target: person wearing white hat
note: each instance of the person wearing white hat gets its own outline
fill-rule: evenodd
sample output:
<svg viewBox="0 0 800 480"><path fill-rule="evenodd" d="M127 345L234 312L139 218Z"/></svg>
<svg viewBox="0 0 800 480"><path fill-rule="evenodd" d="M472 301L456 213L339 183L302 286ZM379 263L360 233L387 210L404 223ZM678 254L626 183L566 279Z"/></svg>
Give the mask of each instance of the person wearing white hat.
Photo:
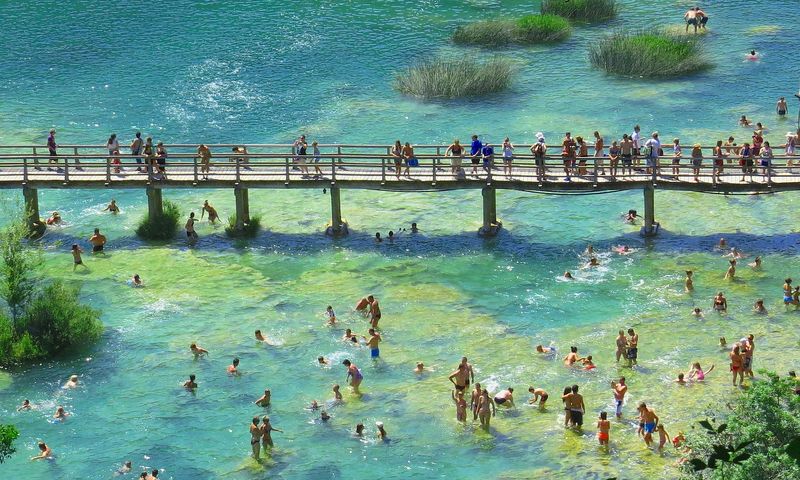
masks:
<svg viewBox="0 0 800 480"><path fill-rule="evenodd" d="M536 168L537 181L542 181L546 174L545 159L547 148L544 136L541 132L536 132L537 142L531 146L530 150L534 157Z"/></svg>
<svg viewBox="0 0 800 480"><path fill-rule="evenodd" d="M382 422L378 421L375 425L376 425L378 432L378 438L382 440L386 440L387 438L387 433Z"/></svg>

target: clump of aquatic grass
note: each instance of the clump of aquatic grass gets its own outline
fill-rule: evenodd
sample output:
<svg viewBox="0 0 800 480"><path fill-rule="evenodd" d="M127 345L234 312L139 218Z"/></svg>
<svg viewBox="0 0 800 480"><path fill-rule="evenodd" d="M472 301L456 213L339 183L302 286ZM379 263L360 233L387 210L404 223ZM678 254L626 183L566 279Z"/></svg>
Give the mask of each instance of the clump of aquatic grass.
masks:
<svg viewBox="0 0 800 480"><path fill-rule="evenodd" d="M543 0L541 6L541 13L556 15L575 20L579 20L589 22L597 22L607 20L615 17L617 13L617 6L615 0Z"/></svg>
<svg viewBox="0 0 800 480"><path fill-rule="evenodd" d="M455 44L472 45L477 45L489 47L495 47L504 46L516 43L517 39L516 23L512 20L484 20L457 27L453 35L453 40Z"/></svg>
<svg viewBox="0 0 800 480"><path fill-rule="evenodd" d="M225 232L229 237L238 238L248 238L255 237L260 229L261 217L258 215L251 215L249 222L244 223L242 230L236 228L237 219L236 215L233 215L228 218L228 224L225 228Z"/></svg>
<svg viewBox="0 0 800 480"><path fill-rule="evenodd" d="M554 15L527 15L515 20L485 20L458 27L453 35L453 41L458 44L477 45L488 47L496 47L514 44L529 44L558 42L567 39L571 33L571 26L568 21L561 17Z"/></svg>
<svg viewBox="0 0 800 480"><path fill-rule="evenodd" d="M690 36L671 34L663 30L654 32L617 32L595 43L590 47L589 56L592 65L613 74L627 76L656 77L673 77L701 71L713 65L706 59L698 40Z"/></svg>
<svg viewBox="0 0 800 480"><path fill-rule="evenodd" d="M540 15L527 15L522 17L516 21L516 29L519 43L546 43L559 42L567 39L571 33L571 26L569 22L562 17L557 15L544 14Z"/></svg>
<svg viewBox="0 0 800 480"><path fill-rule="evenodd" d="M510 61L506 59L496 57L484 62L470 58L435 58L422 61L397 74L394 83L395 89L404 94L425 98L451 98L472 97L502 91L510 86L513 73L513 68Z"/></svg>
<svg viewBox="0 0 800 480"><path fill-rule="evenodd" d="M181 219L181 213L179 207L174 203L165 199L163 202L163 214L156 217L150 218L149 214L142 219L136 229L136 234L142 238L148 240L169 240L173 238L177 232L179 223Z"/></svg>

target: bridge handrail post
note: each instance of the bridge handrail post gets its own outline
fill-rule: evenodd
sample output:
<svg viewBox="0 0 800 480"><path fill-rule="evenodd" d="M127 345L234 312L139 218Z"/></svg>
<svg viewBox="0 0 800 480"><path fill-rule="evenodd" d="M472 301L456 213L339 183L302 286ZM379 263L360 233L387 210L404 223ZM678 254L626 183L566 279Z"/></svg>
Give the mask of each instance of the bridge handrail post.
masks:
<svg viewBox="0 0 800 480"><path fill-rule="evenodd" d="M342 152L342 148L343 147L339 146L337 148L337 155L339 155L338 162L340 165L342 162L341 158Z"/></svg>
<svg viewBox="0 0 800 480"><path fill-rule="evenodd" d="M106 183L109 184L111 183L111 159L110 157L106 157Z"/></svg>
<svg viewBox="0 0 800 480"><path fill-rule="evenodd" d="M486 177L487 184L491 184L492 180L492 172L494 164L494 162L493 155L487 163L488 164L488 168L487 179Z"/></svg>
<svg viewBox="0 0 800 480"><path fill-rule="evenodd" d="M148 183L152 183L153 179L153 158L155 157L149 156L147 158L146 156L147 166L147 171Z"/></svg>
<svg viewBox="0 0 800 480"><path fill-rule="evenodd" d="M28 160L27 158L23 158L23 182L27 184L28 182Z"/></svg>
<svg viewBox="0 0 800 480"><path fill-rule="evenodd" d="M386 157L382 157L381 160L381 183L385 185L386 179Z"/></svg>
<svg viewBox="0 0 800 480"><path fill-rule="evenodd" d="M78 147L74 147L73 150L75 156L76 156L75 160L75 164L78 169L80 169L80 167L78 166L80 163L79 159L77 157L79 154Z"/></svg>
<svg viewBox="0 0 800 480"><path fill-rule="evenodd" d="M432 183L435 185L437 181L437 164L439 160L440 150L438 146L437 148L437 152L436 156L433 160L432 165Z"/></svg>
<svg viewBox="0 0 800 480"><path fill-rule="evenodd" d="M197 184L199 180L198 175L198 157L193 157L193 180L194 184Z"/></svg>
<svg viewBox="0 0 800 480"><path fill-rule="evenodd" d="M335 156L331 156L331 171L332 183L335 183L336 179L336 160Z"/></svg>
<svg viewBox="0 0 800 480"><path fill-rule="evenodd" d="M290 177L290 166L289 157L285 157L285 184L289 185Z"/></svg>
<svg viewBox="0 0 800 480"><path fill-rule="evenodd" d="M64 158L64 183L70 182L69 181L69 160L68 158Z"/></svg>
<svg viewBox="0 0 800 480"><path fill-rule="evenodd" d="M767 178L767 185L770 186L772 185L772 158L767 158L767 164L766 168Z"/></svg>
<svg viewBox="0 0 800 480"><path fill-rule="evenodd" d="M592 183L597 184L598 182L598 158L596 157L594 157L594 182Z"/></svg>
<svg viewBox="0 0 800 480"><path fill-rule="evenodd" d="M656 156L654 159L653 166L651 174L651 181L654 185L655 184L657 180L657 173L660 166L660 157Z"/></svg>
<svg viewBox="0 0 800 480"><path fill-rule="evenodd" d="M240 184L241 180L241 166L240 162L236 161L234 158L235 162L235 178L236 178L235 182L237 185ZM197 159L195 156L195 173L197 170ZM288 177L287 180L288 182Z"/></svg>
<svg viewBox="0 0 800 480"><path fill-rule="evenodd" d="M32 150L34 157L34 162L35 168L39 169L38 168L39 162L38 163L37 151L37 147L33 146Z"/></svg>

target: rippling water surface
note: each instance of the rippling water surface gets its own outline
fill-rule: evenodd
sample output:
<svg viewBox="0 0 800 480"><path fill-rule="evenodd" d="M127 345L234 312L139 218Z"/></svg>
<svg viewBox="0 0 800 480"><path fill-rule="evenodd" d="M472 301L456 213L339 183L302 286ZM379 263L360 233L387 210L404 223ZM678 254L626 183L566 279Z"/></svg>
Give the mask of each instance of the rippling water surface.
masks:
<svg viewBox="0 0 800 480"><path fill-rule="evenodd" d="M496 240L475 237L481 219L479 191L425 194L343 191L343 211L354 233L335 242L320 234L329 214L329 198L320 191L250 191L251 211L263 214L266 231L250 243L227 241L220 227L201 224L199 245L189 250L180 239L165 245L142 244L132 233L146 206L144 191L114 191L123 213L115 218L101 213L110 191L39 191L42 212L58 209L68 223L44 236L46 271L82 287L82 299L102 309L107 333L95 347L58 360L0 375L0 418L20 427L19 452L0 469L10 478L107 478L127 458L138 468L164 468L164 478L437 478L476 475L492 478L608 478L674 478L676 454L648 452L635 434L633 404L643 399L654 406L672 435L739 394L728 386L725 353L716 346L718 336L735 339L752 332L758 340L756 366L788 370L798 334L797 313L783 311L779 289L784 277L800 271L792 213L799 196L730 196L657 192L656 207L663 234L647 243L618 214L630 208L642 209L640 192L568 197L498 192L498 212L506 228ZM523 14L539 7L520 1L383 1L191 2L100 4L93 2L3 2L0 39L0 143L43 143L49 127L58 128L61 143L103 143L112 130L126 140L137 129L166 142L290 142L300 131L321 142L389 143L396 138L418 143L444 142L476 132L495 142L507 135L524 145L540 130L554 140L567 129L587 136L595 129L616 138L637 123L689 143L749 133L735 125L742 113L771 127L767 139L779 144L793 123L774 117L774 100L796 91L796 13L782 1L717 2L707 8L712 19L703 42L717 66L706 73L679 80L657 82L607 77L588 66L585 49L610 29L676 25L690 2L625 1L618 19L608 24L575 27L573 38L561 45L494 51L455 47L447 40L454 27L470 19ZM420 58L441 53L485 57L500 53L513 57L519 71L510 92L480 100L424 103L395 94L390 85L395 72ZM493 389L515 386L520 409L499 412L489 433L456 423L446 377L463 353L476 365L476 377ZM367 351L340 343L343 327L365 333L366 322L349 311L357 298L375 292L383 305L381 362L370 362ZM264 411L252 404L265 387L272 391L277 450L263 467L248 459L248 419ZM344 383L343 358L354 359L366 376L361 399L345 391L345 404L328 407L333 419L324 425L304 407L313 400L329 401L332 383ZM598 450L593 422L601 410L614 411L608 382L621 374L628 377L631 391L623 422L613 422L611 451ZM587 426L583 434L563 430L557 392L575 382L586 392ZM563 350L575 344L599 364L595 372L574 371L532 353L535 344L552 342ZM108 255L88 258L89 271L73 274L67 246L86 237L98 226L110 237ZM632 326L641 332L641 368L631 371L613 363L613 341L617 329ZM762 272L740 265L736 282L722 281L728 263L713 247L720 236L765 263ZM187 212L208 198L226 218L234 209L232 191L166 191ZM694 361L718 366L704 384L679 389L670 381ZM709 311L712 294L721 290L729 296L730 315L699 320L688 314L695 305ZM546 388L553 399L545 412L522 406L529 384ZM376 247L370 235L406 227L416 221L423 231ZM45 439L57 455L54 462L30 464L38 439ZM600 268L585 271L580 254L589 242L599 250ZM83 387L65 393L58 388L72 372L81 374ZM682 271L696 270L696 293L683 294ZM58 404L74 414L64 425L47 422ZM211 351L210 358L194 361L187 348L194 340ZM189 373L196 373L201 387L194 396L179 387ZM337 309L341 325L327 328L322 313L329 303ZM373 435L375 421L384 421L392 441L378 444ZM350 436L357 421L366 423L370 437L361 441ZM241 358L241 378L224 373L233 355ZM149 287L133 290L124 281L139 272ZM769 316L752 315L751 304L765 297ZM743 54L753 48L764 53L762 62L742 62ZM259 327L276 345L258 345L251 337ZM418 360L435 370L419 378L410 371ZM19 415L14 408L27 397L38 409ZM636 249L629 257L611 253L621 243ZM7 205L20 201L18 191L2 193ZM319 354L334 361L330 369L315 364ZM558 278L566 269L577 273L573 283Z"/></svg>

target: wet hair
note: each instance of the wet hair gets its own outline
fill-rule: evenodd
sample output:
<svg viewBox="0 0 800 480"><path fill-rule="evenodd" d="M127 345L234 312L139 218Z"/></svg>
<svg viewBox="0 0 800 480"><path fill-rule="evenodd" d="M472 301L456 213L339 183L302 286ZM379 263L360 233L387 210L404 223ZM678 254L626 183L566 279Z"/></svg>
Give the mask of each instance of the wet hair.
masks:
<svg viewBox="0 0 800 480"><path fill-rule="evenodd" d="M196 343L191 343L190 346L191 349L193 349L197 347Z"/></svg>
<svg viewBox="0 0 800 480"><path fill-rule="evenodd" d="M190 373L189 378L191 381L195 381L196 377L195 374L191 374Z"/></svg>
<svg viewBox="0 0 800 480"><path fill-rule="evenodd" d="M571 345L570 350L573 353L577 353L577 349L578 350L576 346L572 346Z"/></svg>
<svg viewBox="0 0 800 480"><path fill-rule="evenodd" d="M99 228L95 228L94 231L95 234L99 234Z"/></svg>
<svg viewBox="0 0 800 480"><path fill-rule="evenodd" d="M513 393L514 389L512 387L508 387L507 390L512 393Z"/></svg>
<svg viewBox="0 0 800 480"><path fill-rule="evenodd" d="M323 356L319 356L317 360L318 360L319 363L322 363L324 361L324 357Z"/></svg>
<svg viewBox="0 0 800 480"><path fill-rule="evenodd" d="M607 412L603 411L600 414L600 419L605 420L607 419Z"/></svg>
<svg viewBox="0 0 800 480"><path fill-rule="evenodd" d="M624 383L625 381L625 377L623 376L621 376L619 380L620 383Z"/></svg>
<svg viewBox="0 0 800 480"><path fill-rule="evenodd" d="M344 365L349 367L351 364L350 360L349 359L345 359L342 363Z"/></svg>
<svg viewBox="0 0 800 480"><path fill-rule="evenodd" d="M73 244L72 246L72 250L76 250L78 249L78 245L77 244Z"/></svg>
<svg viewBox="0 0 800 480"><path fill-rule="evenodd" d="M256 329L258 330L255 330L255 334L261 334L261 330L260 329Z"/></svg>
<svg viewBox="0 0 800 480"><path fill-rule="evenodd" d="M677 377L679 380L683 380L684 379L684 375L683 373L679 373Z"/></svg>
<svg viewBox="0 0 800 480"><path fill-rule="evenodd" d="M790 370L788 373L789 376L792 377L796 377L796 372L794 370Z"/></svg>
<svg viewBox="0 0 800 480"><path fill-rule="evenodd" d="M233 363L234 367L235 366L239 364L239 358L234 358L232 363Z"/></svg>
<svg viewBox="0 0 800 480"><path fill-rule="evenodd" d="M633 328L629 328L628 331L629 334L634 334L634 330Z"/></svg>
<svg viewBox="0 0 800 480"><path fill-rule="evenodd" d="M571 387L568 386L564 388L563 394L566 395L572 393Z"/></svg>
<svg viewBox="0 0 800 480"><path fill-rule="evenodd" d="M580 387L576 384L577 385L573 385L571 388L572 393L577 393L579 388Z"/></svg>
<svg viewBox="0 0 800 480"><path fill-rule="evenodd" d="M638 408L646 408L646 404L643 400L641 403L640 401Z"/></svg>

